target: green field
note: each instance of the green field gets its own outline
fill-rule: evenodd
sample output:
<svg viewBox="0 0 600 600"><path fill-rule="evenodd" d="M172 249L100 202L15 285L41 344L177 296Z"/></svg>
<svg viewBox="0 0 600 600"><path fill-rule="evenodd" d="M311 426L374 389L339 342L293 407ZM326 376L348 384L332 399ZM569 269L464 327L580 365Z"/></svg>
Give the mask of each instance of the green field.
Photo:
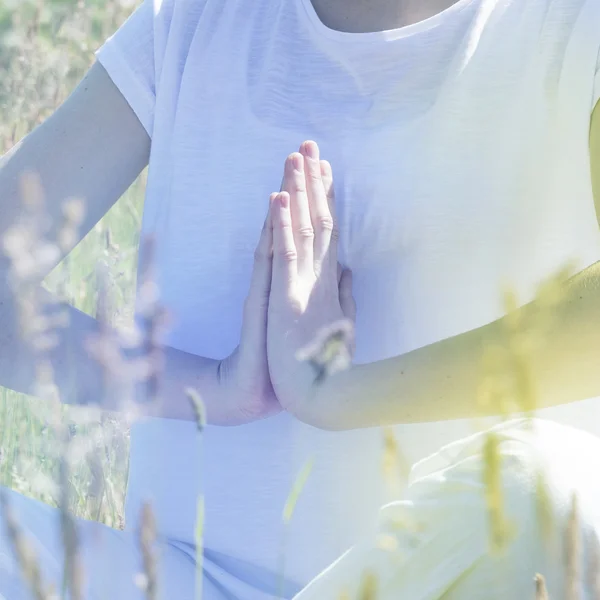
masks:
<svg viewBox="0 0 600 600"><path fill-rule="evenodd" d="M93 53L130 13L137 3L124 0L0 0L0 150L0 154L7 150L52 112L72 90L94 59ZM111 296L116 299L113 321L126 322L131 319L135 284L135 271L145 180L144 173L99 224L71 254L69 260L48 277L46 284L52 290L66 271L67 291L71 303L90 314L94 315L96 303L96 265L102 261L108 265L111 275ZM43 402L0 388L0 483L56 506L57 500L57 444L51 428L46 426L48 408ZM116 527L122 526L122 511L128 460L128 431L115 415L104 414L100 423L82 425L73 408L63 409L63 421L69 424L74 444L84 439L93 440L95 461L90 461L89 453L78 460L71 477L73 509L77 515L102 521Z"/></svg>

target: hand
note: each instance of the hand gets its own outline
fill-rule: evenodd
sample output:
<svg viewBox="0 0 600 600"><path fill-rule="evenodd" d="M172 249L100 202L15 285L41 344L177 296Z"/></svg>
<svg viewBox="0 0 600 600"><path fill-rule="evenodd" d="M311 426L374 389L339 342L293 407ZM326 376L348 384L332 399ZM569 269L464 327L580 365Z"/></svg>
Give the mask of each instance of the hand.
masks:
<svg viewBox="0 0 600 600"><path fill-rule="evenodd" d="M350 358L353 352L352 334L356 311L351 289L351 272L339 269L337 257L337 225L335 219L333 182L331 167L327 161L320 161L318 145L309 141L302 145L301 152L290 155L286 161L282 193L272 195L271 208L273 223L273 258L272 279L268 310L267 341L269 368L274 389L281 406L302 420L317 426L321 419L321 407L313 406L310 400L315 387L327 369L326 361L320 361L319 352L328 350L318 343L310 354L313 360L297 360L326 331L338 334L337 339Z"/></svg>
<svg viewBox="0 0 600 600"><path fill-rule="evenodd" d="M240 344L230 356L219 363L218 370L218 379L220 387L224 391L223 402L231 405L227 407L228 424L241 424L268 417L281 411L281 407L276 397L271 384L267 360L267 317L269 297L271 283L273 231L270 209L263 227L258 245L255 251L254 264L249 293L245 301Z"/></svg>

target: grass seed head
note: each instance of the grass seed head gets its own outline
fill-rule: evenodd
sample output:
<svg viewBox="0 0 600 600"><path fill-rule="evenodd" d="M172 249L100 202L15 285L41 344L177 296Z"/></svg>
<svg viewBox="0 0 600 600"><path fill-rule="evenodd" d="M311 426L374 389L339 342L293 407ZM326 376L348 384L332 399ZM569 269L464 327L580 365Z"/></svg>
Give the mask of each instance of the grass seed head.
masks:
<svg viewBox="0 0 600 600"><path fill-rule="evenodd" d="M534 579L535 583L535 600L549 600L548 594L544 577L540 574L536 574Z"/></svg>
<svg viewBox="0 0 600 600"><path fill-rule="evenodd" d="M312 342L297 352L296 356L297 360L309 362L315 371L317 383L323 380L327 377L346 369L351 365L354 349L354 325L349 319L343 319L321 329L317 334Z"/></svg>

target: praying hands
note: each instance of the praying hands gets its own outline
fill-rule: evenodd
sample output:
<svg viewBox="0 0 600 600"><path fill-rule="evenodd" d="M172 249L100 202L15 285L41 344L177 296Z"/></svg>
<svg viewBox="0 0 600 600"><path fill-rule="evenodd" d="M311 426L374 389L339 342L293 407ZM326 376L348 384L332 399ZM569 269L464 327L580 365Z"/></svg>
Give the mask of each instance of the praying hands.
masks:
<svg viewBox="0 0 600 600"><path fill-rule="evenodd" d="M229 416L226 420L233 425L270 416L284 409L315 426L323 412L311 400L315 387L323 377L325 371L332 372L349 363L353 350L353 324L355 316L355 305L352 295L351 271L340 268L337 258L337 224L335 218L334 193L331 165L319 158L319 148L315 142L307 141L301 145L301 152L292 153L286 160L281 192L271 194L268 212L255 253L250 289L244 305L244 314L240 344L230 356L220 362L217 372L222 401L221 407Z"/></svg>
<svg viewBox="0 0 600 600"><path fill-rule="evenodd" d="M301 152L290 155L286 162L282 191L272 195L270 208L273 233L273 267L268 312L267 341L269 371L273 387L281 406L302 420L314 425L320 424L321 408L314 401L314 390L326 371L349 364L353 350L353 326L356 309L352 293L351 271L339 267L337 255L338 232L335 216L335 201L331 165L319 159L319 149L316 143L309 141L302 145Z"/></svg>

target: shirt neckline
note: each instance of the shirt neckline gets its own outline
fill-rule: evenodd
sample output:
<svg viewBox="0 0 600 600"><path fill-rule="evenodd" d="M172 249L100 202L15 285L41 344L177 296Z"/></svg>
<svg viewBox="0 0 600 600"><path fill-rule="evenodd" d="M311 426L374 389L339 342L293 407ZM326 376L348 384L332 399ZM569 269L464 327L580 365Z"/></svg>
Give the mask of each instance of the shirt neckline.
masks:
<svg viewBox="0 0 600 600"><path fill-rule="evenodd" d="M450 6L432 16L412 24L389 30L369 32L346 32L332 29L322 22L310 0L300 0L306 16L317 33L331 39L343 42L373 43L393 41L411 36L421 32L429 30L439 25L450 17L455 15L474 2L474 0L458 0Z"/></svg>

